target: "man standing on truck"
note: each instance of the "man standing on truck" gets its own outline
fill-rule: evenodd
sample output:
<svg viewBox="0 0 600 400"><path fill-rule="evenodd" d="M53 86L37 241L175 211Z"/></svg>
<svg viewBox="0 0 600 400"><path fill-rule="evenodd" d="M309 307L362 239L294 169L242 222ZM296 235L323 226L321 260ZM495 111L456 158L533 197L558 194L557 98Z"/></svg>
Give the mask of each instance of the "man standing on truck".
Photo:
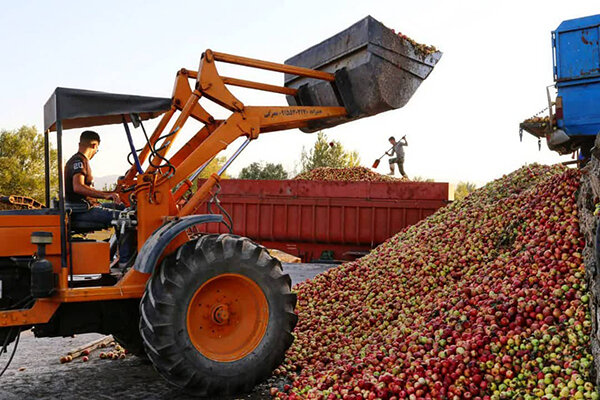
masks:
<svg viewBox="0 0 600 400"><path fill-rule="evenodd" d="M394 175L394 164L397 164L400 173L404 178L408 179L403 167L405 154L403 147L408 145L405 134L400 140L401 141L396 141L395 137L391 136L389 140L393 147L390 151L386 153L388 155L393 158L389 158L390 172L388 175ZM395 153L396 157L392 157Z"/></svg>
<svg viewBox="0 0 600 400"><path fill-rule="evenodd" d="M93 178L89 161L99 152L100 136L96 132L87 130L81 133L78 152L67 161L64 172L65 180L65 199L68 207L72 208L71 220L73 224L80 222L91 222L98 223L106 228L111 227L111 221L116 218L115 211L125 209L117 193L108 191L100 191L93 188ZM120 238L119 254L120 252L119 267L125 267L131 257L132 238ZM99 203L97 199L113 200L109 203Z"/></svg>

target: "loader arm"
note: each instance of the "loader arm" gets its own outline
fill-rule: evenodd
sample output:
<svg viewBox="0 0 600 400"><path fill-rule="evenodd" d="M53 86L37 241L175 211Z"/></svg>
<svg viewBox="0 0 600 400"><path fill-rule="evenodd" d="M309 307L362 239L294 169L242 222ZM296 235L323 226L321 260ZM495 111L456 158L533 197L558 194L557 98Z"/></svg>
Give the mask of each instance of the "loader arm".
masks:
<svg viewBox="0 0 600 400"><path fill-rule="evenodd" d="M156 147L175 111L181 111L169 132L168 140L164 140L156 154L164 157L169 151L188 118L191 117L205 125L171 160L176 167L190 155L192 149L196 148L225 121L217 121L198 103L201 97L205 97L232 112L229 121L237 114L242 114L242 120L253 115L247 115L249 109L227 89L226 85L236 86L294 96L298 93L296 89L227 77L221 77L217 72L215 61L240 65L333 82L335 78L334 74L315 70L214 52L207 50L202 56L198 71L183 69L178 72L175 83L172 100L172 109L164 115L150 138L150 144L146 144L139 155L140 162L145 162L151 152L150 146ZM265 126L254 126L259 132L245 132L244 135L256 138L259 133L303 127L310 121L347 115L344 107L301 107L285 106L283 107L264 107L252 113L264 112L261 121ZM127 173L121 183L130 185L138 172L133 166ZM153 173L158 169L150 165L145 173ZM195 79L195 90L190 89L189 79ZM209 154L208 160L219 152Z"/></svg>
<svg viewBox="0 0 600 400"><path fill-rule="evenodd" d="M195 213L197 209L210 195L212 188L218 181L218 176L212 177L185 203L181 204L181 197L193 184L189 179L201 166L206 164L238 138L245 137L254 141L261 133L306 127L312 121L346 116L348 111L342 106L247 106L226 87L231 85L290 96L297 95L297 89L228 77L219 76L216 62L229 63L288 74L294 74L335 84L335 74L305 68L242 57L206 50L202 55L198 71L183 69L178 72L173 91L171 110L165 113L139 156L140 162L153 159L142 176L138 175L136 168L132 167L119 182L119 188L124 188L136 185L135 196L138 200L150 198L159 191L163 200L167 197L170 206L161 211L183 217ZM171 157L167 155L190 117L205 125ZM230 111L230 116L224 120L217 120L198 103L203 97ZM153 225L139 231L147 233L138 237L138 243L143 243L149 233L158 228L161 222L155 217ZM155 162L161 159L169 160L170 167L159 167ZM139 219L142 224L148 220L140 215ZM180 112L174 122L170 124L176 112ZM195 80L193 90L189 80ZM149 201L147 205L156 204L156 201Z"/></svg>

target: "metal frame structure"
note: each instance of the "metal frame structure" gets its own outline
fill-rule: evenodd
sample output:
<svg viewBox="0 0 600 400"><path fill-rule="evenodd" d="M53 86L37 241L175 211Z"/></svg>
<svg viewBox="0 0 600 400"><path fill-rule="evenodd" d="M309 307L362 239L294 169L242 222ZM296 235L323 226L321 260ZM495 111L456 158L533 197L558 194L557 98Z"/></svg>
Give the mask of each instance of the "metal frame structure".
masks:
<svg viewBox="0 0 600 400"><path fill-rule="evenodd" d="M137 228L138 250L142 248L150 236L162 226L172 221L195 214L199 206L209 198L222 173L248 144L262 133L306 127L313 121L323 121L348 115L345 107L294 106L246 106L228 90L229 85L293 96L297 94L296 89L222 76L217 72L216 62L221 62L317 79L335 84L335 74L294 66L275 63L206 50L202 55L198 71L183 69L178 72L171 100L171 108L165 112L147 143L138 156L140 164L158 158L165 159L175 140L190 117L205 125L168 160L168 165L157 166L151 163L141 175L135 165L118 182L116 189L124 203L136 206L138 224ZM61 303L141 298L152 266L132 268L113 286L82 287L69 287L69 270L67 260L71 246L67 246L67 217L65 207L62 159L62 140L64 121L59 118L53 127L57 135L59 186L58 214L44 215L48 231L60 231L60 246L49 246L47 255L59 277L57 291L51 298L38 299L30 309L0 311L0 326L24 326L48 322ZM244 143L219 172L208 179L184 202L183 197L200 170L219 153L240 137L246 137ZM226 120L217 120L198 103L202 96L230 111L231 115ZM46 206L50 206L50 172L49 132L53 129L45 129L46 179ZM98 257L87 260L94 265L85 267L88 272L106 271L108 261ZM162 254L167 254L189 239L185 230L169 243ZM90 125L81 122L78 127L115 123L112 118L90 118ZM19 243L28 243L32 228L19 233ZM166 136L162 136L176 112L180 112ZM14 250L0 244L0 255ZM34 215L29 217L32 225L43 217ZM33 254L35 249L23 246L22 252ZM16 223L16 217L5 218L8 225ZM71 251L76 252L80 244L74 242ZM195 87L190 86L190 80L195 80ZM57 105L57 116L61 112Z"/></svg>

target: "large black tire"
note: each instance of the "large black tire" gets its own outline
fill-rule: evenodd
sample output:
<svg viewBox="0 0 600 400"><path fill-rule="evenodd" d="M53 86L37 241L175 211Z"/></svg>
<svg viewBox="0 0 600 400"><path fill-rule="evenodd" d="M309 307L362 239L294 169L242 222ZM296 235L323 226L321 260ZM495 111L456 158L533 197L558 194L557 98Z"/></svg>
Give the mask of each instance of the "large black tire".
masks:
<svg viewBox="0 0 600 400"><path fill-rule="evenodd" d="M143 359L147 359L148 358L145 351L143 342L138 328L133 331L123 331L112 335L115 341L129 353Z"/></svg>
<svg viewBox="0 0 600 400"><path fill-rule="evenodd" d="M194 395L205 396L232 395L251 391L254 386L269 377L274 369L282 363L286 351L293 342L292 332L297 322L295 313L296 295L291 292L291 281L289 275L283 274L280 262L269 255L267 250L246 238L226 234L222 235L207 235L184 244L174 253L166 257L154 272L147 285L146 291L140 303L140 330L147 354L157 371L171 383ZM264 321L264 334L257 336L257 345L241 358L226 362L207 357L197 346L190 336L195 334L189 322L194 310L201 316L202 308L195 308L197 296L207 285L231 275L251 280L262 292L268 306L268 322ZM236 323L232 309L232 324ZM222 343L228 343L225 336Z"/></svg>

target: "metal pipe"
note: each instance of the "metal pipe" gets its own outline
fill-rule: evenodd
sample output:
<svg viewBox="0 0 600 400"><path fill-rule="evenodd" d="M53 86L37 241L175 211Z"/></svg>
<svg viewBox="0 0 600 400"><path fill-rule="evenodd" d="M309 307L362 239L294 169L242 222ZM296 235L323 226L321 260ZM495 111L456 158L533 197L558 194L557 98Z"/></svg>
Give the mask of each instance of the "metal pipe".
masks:
<svg viewBox="0 0 600 400"><path fill-rule="evenodd" d="M197 105L200 98L200 92L194 91L190 96L187 101L184 107L179 115L170 132L167 136L169 136L169 141L164 143L161 147L161 149L156 151L156 157L164 157L168 152L172 144L175 139L192 112L193 108ZM146 170L146 173L152 173L157 169L150 164ZM157 140L153 145L156 145Z"/></svg>
<svg viewBox="0 0 600 400"><path fill-rule="evenodd" d="M297 96L297 89L273 85L245 80L228 77L222 77L223 83L230 85L259 90L271 92L284 94L292 96Z"/></svg>
<svg viewBox="0 0 600 400"><path fill-rule="evenodd" d="M49 132L48 130L44 132L44 144L45 166L45 199L46 207L50 209L50 189L51 191L50 184L50 153L49 148L50 150L49 139Z"/></svg>
<svg viewBox="0 0 600 400"><path fill-rule="evenodd" d="M187 179L178 184L173 191L175 193L176 197L176 198L180 198L185 192L186 191L193 186L193 182L203 171L210 163L215 157L212 157L200 167ZM182 188L185 184L187 187L183 193L179 194L179 191L183 189Z"/></svg>
<svg viewBox="0 0 600 400"><path fill-rule="evenodd" d="M237 157L247 146L250 143L251 139L247 138L238 149L232 156L221 168L217 173L220 177L223 173L229 166Z"/></svg>
<svg viewBox="0 0 600 400"><path fill-rule="evenodd" d="M552 87L555 85L549 85L546 87L547 93L547 97L549 113L549 123L546 130L549 134L552 131L553 117L552 100L550 92L550 87Z"/></svg>
<svg viewBox="0 0 600 400"><path fill-rule="evenodd" d="M67 250L66 240L65 207L63 174L62 157L62 120L58 119L56 123L57 141L57 150L58 172L58 189L59 201L60 223L61 256L61 268L66 268L67 266L66 258Z"/></svg>
<svg viewBox="0 0 600 400"><path fill-rule="evenodd" d="M131 151L131 153L134 159L134 164L137 169L138 173L138 174L142 174L143 170L139 159L135 148L130 130L128 126L128 124L124 115L122 116L122 120L125 130L126 134Z"/></svg>
<svg viewBox="0 0 600 400"><path fill-rule="evenodd" d="M213 160L216 157L213 157L210 159L201 166L195 173L190 176L189 180L193 182L204 170Z"/></svg>
<svg viewBox="0 0 600 400"><path fill-rule="evenodd" d="M282 64L233 55L217 52L212 52L215 60L227 63L235 64L250 67L280 72L301 76L333 82L335 81L335 75L332 73L284 64ZM210 53L210 50L205 51Z"/></svg>

